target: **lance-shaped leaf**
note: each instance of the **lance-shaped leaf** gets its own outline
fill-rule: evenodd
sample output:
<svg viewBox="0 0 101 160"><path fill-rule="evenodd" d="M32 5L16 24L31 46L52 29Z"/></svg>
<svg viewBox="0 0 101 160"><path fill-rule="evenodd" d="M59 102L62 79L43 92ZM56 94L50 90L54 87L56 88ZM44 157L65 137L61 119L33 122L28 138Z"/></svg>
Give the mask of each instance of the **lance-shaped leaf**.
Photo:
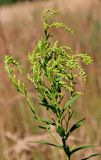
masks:
<svg viewBox="0 0 101 160"><path fill-rule="evenodd" d="M97 153L95 154L93 154L85 158L81 159L82 160L87 160L93 157L97 156L101 156L101 154Z"/></svg>
<svg viewBox="0 0 101 160"><path fill-rule="evenodd" d="M76 100L80 97L81 93L77 94L65 103L64 108L63 106L62 112L63 112L70 106L74 104Z"/></svg>
<svg viewBox="0 0 101 160"><path fill-rule="evenodd" d="M50 125L56 125L54 122L47 118L42 118L41 120L47 124Z"/></svg>
<svg viewBox="0 0 101 160"><path fill-rule="evenodd" d="M53 110L51 111L55 113L56 114L57 114L57 110L55 106L43 103L40 103L42 106L47 108L47 110L49 109ZM59 111L60 113L60 108Z"/></svg>
<svg viewBox="0 0 101 160"><path fill-rule="evenodd" d="M74 153L83 149L94 148L97 146L92 146L88 145L90 146L83 146L76 148L72 150L71 150L70 154L72 155Z"/></svg>
<svg viewBox="0 0 101 160"><path fill-rule="evenodd" d="M68 131L66 135L66 138L65 139L69 138L68 137L73 131L81 126L85 119L84 117L83 119L82 119L73 125Z"/></svg>
<svg viewBox="0 0 101 160"><path fill-rule="evenodd" d="M33 141L33 143L42 144L48 145L62 149L62 146L60 145L56 145L51 143L47 141Z"/></svg>
<svg viewBox="0 0 101 160"><path fill-rule="evenodd" d="M59 132L59 135L63 138L65 135L65 131L63 127L59 126L58 127L56 130L58 134Z"/></svg>
<svg viewBox="0 0 101 160"><path fill-rule="evenodd" d="M44 129L48 129L49 130L50 129L50 125L46 125L48 126L38 126L39 128Z"/></svg>

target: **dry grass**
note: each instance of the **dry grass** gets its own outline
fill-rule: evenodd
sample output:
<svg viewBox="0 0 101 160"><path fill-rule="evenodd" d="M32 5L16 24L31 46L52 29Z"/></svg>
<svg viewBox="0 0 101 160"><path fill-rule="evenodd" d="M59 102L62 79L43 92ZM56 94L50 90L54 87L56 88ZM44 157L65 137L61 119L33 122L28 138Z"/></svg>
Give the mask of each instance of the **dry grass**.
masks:
<svg viewBox="0 0 101 160"><path fill-rule="evenodd" d="M89 144L89 143L101 145L101 131L100 127L101 119L101 99L100 101L101 93L101 52L101 48L97 50L91 42L91 39L96 39L95 37L101 34L101 30L97 30L96 25L96 21L101 24L101 6L100 2L96 1L90 0L86 3L82 0L69 1L70 3L66 0L62 0L58 1L54 0L54 1L35 3L18 4L8 7L4 7L0 8L0 72L0 160L33 160L40 159L44 160L59 159L64 159L62 152L55 152L53 148L48 147L36 146L31 144L27 146L25 143L25 139L36 139L36 134L39 139L44 137L40 131L34 127L36 123L33 122L33 116L26 103L22 96L17 93L11 84L4 69L3 60L5 54L9 53L20 59L25 68L24 70L26 75L26 70L28 71L27 53L32 50L42 33L42 15L41 15L43 8L49 7L50 8L59 8L62 12L61 18L64 22L73 28L75 28L75 35L71 38L60 31L60 33L53 29L53 33L55 33L62 43L69 43L78 52L81 50L89 51L94 58L94 63L89 69L85 67L88 73L89 77L89 82L86 87L79 84L77 87L83 90L86 95L78 102L74 119L77 119L82 116L87 117L87 121L84 127L82 127L80 131L75 133L73 139L69 141L72 145L74 143L82 145L82 143ZM37 97L33 88L28 83L29 91L36 103L38 103ZM101 152L101 148L96 149ZM21 153L16 152L20 149ZM76 142L74 137L78 137L77 138ZM101 42L99 39L98 43L100 44ZM78 159L77 155L74 159ZM82 154L78 156L83 156L83 152ZM47 113L41 113L44 115ZM97 160L101 160L98 157ZM39 114L41 109L39 109ZM81 82L81 79L78 80ZM56 39L56 35L54 38Z"/></svg>

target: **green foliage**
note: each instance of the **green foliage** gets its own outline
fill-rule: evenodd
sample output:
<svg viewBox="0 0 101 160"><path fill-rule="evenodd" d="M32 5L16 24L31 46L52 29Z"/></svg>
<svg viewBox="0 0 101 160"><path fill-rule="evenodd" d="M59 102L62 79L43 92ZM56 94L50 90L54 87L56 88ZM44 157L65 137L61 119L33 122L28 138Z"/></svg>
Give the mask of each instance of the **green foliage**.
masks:
<svg viewBox="0 0 101 160"><path fill-rule="evenodd" d="M0 5L11 4L17 2L27 1L25 0L0 0ZM28 0L31 1L33 0Z"/></svg>
<svg viewBox="0 0 101 160"><path fill-rule="evenodd" d="M92 63L92 58L86 53L74 53L70 47L65 46L61 46L58 41L54 42L52 41L52 37L50 32L52 28L61 29L73 35L73 31L63 23L55 22L52 21L52 17L58 13L57 11L50 12L49 10L44 10L44 35L38 43L35 49L28 56L31 66L31 74L28 74L28 78L34 85L39 97L41 107L45 107L48 113L53 115L47 118L45 117L41 118L36 112L35 105L31 100L25 85L21 80L17 79L14 72L14 68L12 65L16 66L20 73L22 73L22 68L19 63L10 56L9 55L5 56L5 67L12 82L18 91L24 95L33 113L35 119L40 122L40 128L46 130L51 134L51 126L53 126L61 139L61 144L53 144L49 142L45 141L40 143L54 146L64 150L65 153L68 159L70 160L72 155L79 150L88 148L93 146L85 146L74 148L69 146L67 142L68 139L73 132L81 126L85 119L81 119L81 120L75 123L69 128L69 123L73 115L73 110L72 106L82 93L76 89L75 85L78 81L79 75L83 79L84 83L87 81L87 76L84 70L81 65L81 62L87 65ZM62 107L62 102L66 93L63 92L63 88L68 94L68 98L66 103ZM99 154L94 154L84 159L88 159ZM54 135L51 136L55 139ZM56 139L56 143L58 143L57 141ZM40 142L35 142L38 143Z"/></svg>

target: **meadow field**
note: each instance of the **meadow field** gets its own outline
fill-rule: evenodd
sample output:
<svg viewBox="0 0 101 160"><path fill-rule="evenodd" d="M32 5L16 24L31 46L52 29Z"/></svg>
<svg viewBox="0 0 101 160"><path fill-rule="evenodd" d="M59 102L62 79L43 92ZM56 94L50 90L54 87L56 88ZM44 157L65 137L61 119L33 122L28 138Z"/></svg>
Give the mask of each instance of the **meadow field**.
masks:
<svg viewBox="0 0 101 160"><path fill-rule="evenodd" d="M21 62L24 67L24 80L28 84L29 92L36 104L38 105L39 103L35 89L25 78L28 71L30 72L29 63L27 57L29 52L33 50L37 43L40 38L43 34L43 22L42 13L45 8L57 10L57 8L60 12L58 20L63 22L74 30L74 34L72 36L67 34L60 30L52 29L53 35L55 40L59 39L62 44L67 45L73 48L76 53L81 52L86 52L90 54L93 58L93 64L88 67L84 66L88 76L88 81L87 85L82 85L82 79L79 79L79 84L77 84L77 88L81 90L85 94L76 102L75 109L74 120L78 120L80 118L85 117L86 121L79 131L75 132L69 143L78 145L85 144L90 144L100 146L93 149L86 150L80 153L76 154L73 160L79 160L81 156L86 155L90 153L101 152L101 1L95 0L84 1L82 0L43 0L37 1L32 2L22 2L16 3L12 5L6 6L0 6L0 160L41 160L60 160L64 160L65 158L62 152L60 152L56 149L39 144L32 143L35 139L39 140L49 138L49 134L42 132L36 126L36 122L34 122L33 116L31 111L26 102L23 96L18 93L13 86L4 68L4 56L7 54L13 55L15 57ZM44 115L45 117L46 113L39 105L38 110L39 114ZM100 160L101 158L97 157L98 158L91 158L95 160Z"/></svg>

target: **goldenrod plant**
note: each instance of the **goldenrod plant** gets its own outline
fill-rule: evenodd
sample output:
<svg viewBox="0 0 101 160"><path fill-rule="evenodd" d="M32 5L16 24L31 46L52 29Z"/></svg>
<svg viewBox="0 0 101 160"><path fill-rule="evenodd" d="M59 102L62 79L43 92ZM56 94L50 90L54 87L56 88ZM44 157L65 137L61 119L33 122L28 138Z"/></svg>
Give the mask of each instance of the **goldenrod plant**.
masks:
<svg viewBox="0 0 101 160"><path fill-rule="evenodd" d="M44 107L50 116L46 117L42 117L38 114L36 108L36 104L32 100L28 93L26 85L22 81L18 79L14 71L16 66L20 73L22 73L24 69L20 65L18 61L16 61L11 55L6 55L4 61L6 70L10 79L15 87L16 87L17 91L23 94L31 109L33 113L34 119L38 121L40 124L38 127L47 131L55 138L53 133L51 133L51 128L54 128L59 136L60 136L61 142L58 143L57 140L52 143L49 141L45 141L37 142L35 143L40 143L50 145L57 147L65 153L68 160L71 160L73 155L80 150L94 147L96 146L83 146L75 147L68 144L69 139L72 133L82 125L85 120L85 118L82 119L70 126L70 121L73 117L74 109L72 106L76 101L82 94L81 92L76 89L75 84L78 83L78 77L80 76L85 84L87 80L87 76L84 70L81 65L81 62L87 65L92 63L93 59L86 53L74 53L73 49L67 46L61 46L58 41L54 42L52 38L51 32L51 28L62 29L70 34L74 34L72 30L64 24L56 21L55 22L51 19L59 12L57 11L45 10L43 14L44 22L44 35L38 43L34 50L30 54L29 52L28 58L30 62L31 72L27 77L33 84L37 93L38 97L40 101L39 107L43 108ZM93 154L81 159L82 160L86 160L91 158L95 156L99 156L101 154ZM67 101L63 104L65 94L69 95Z"/></svg>

